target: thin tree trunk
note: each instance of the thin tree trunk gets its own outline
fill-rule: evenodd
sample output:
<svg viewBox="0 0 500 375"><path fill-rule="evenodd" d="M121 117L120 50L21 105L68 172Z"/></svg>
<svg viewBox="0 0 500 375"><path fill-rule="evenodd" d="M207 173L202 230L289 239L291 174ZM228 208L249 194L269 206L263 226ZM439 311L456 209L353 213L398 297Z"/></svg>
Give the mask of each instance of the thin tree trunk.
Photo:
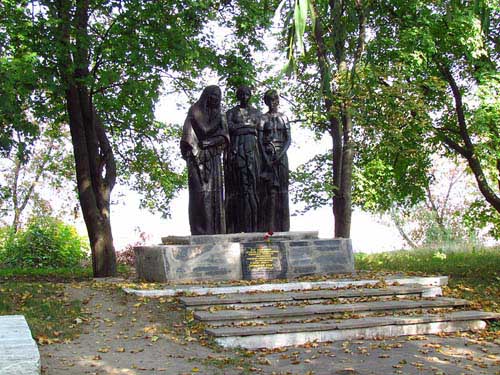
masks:
<svg viewBox="0 0 500 375"><path fill-rule="evenodd" d="M410 247L414 248L418 247L416 243L411 240L411 239L405 231L402 224L403 224L399 217L398 217L396 212L395 211L391 209L390 215L397 229L400 234Z"/></svg>
<svg viewBox="0 0 500 375"><path fill-rule="evenodd" d="M13 203L14 215L12 227L16 233L18 231L21 223L21 217L32 197L36 186L40 179L51 156L53 143L51 140L47 146L46 153L41 157L41 161L38 165L34 162L35 175L28 188L25 192L23 196L21 196L21 191L19 191L18 181L21 170L21 162L18 156L16 156L15 165L15 177L13 189Z"/></svg>
<svg viewBox="0 0 500 375"><path fill-rule="evenodd" d="M18 190L19 186L18 186L21 162L16 155L14 162L15 163L14 170L14 181L12 189L12 199L13 205L14 215L11 227L17 233L19 228L20 220L20 213L18 205Z"/></svg>
<svg viewBox="0 0 500 375"><path fill-rule="evenodd" d="M316 46L318 65L322 83L322 93L324 104L324 108L328 118L329 124L329 131L332 138L332 153L333 159L332 170L334 191L332 201L332 210L334 217L334 233L335 237L339 237L350 238L351 210L352 160L352 148L350 142L350 130L351 122L349 117L348 124L349 128L346 133L346 121L347 117L340 121L340 117L333 107L333 99L334 95L330 73L330 65L327 54L326 45L323 37L324 33L323 27L320 21L320 17L316 17L314 36ZM340 3L331 2L330 6L335 13L335 18L339 19L344 6ZM337 59L343 59L343 43L340 41L335 45L339 52L335 54ZM313 4L315 13L318 14L315 4Z"/></svg>
<svg viewBox="0 0 500 375"><path fill-rule="evenodd" d="M341 167L342 171L341 175L340 186L334 205L338 213L335 220L335 237L349 238L350 234L352 211L352 173L354 152L351 138L352 130L352 119L347 109L344 106L343 111L343 130L342 139L343 143L342 152L342 162Z"/></svg>

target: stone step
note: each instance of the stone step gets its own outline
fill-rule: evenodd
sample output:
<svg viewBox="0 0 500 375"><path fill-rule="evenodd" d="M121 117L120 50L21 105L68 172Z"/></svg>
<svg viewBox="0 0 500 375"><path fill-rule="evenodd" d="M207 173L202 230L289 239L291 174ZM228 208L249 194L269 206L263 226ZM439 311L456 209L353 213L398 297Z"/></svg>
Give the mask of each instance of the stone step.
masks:
<svg viewBox="0 0 500 375"><path fill-rule="evenodd" d="M196 311L194 314L195 319L210 324L218 324L245 320L260 321L268 319L282 319L293 317L305 317L308 319L321 315L345 313L375 312L384 311L407 310L440 308L457 307L461 307L469 305L468 301L462 299L446 298L438 298L430 300L413 300L383 301L337 304L319 304L300 306L287 306L283 308L275 307L265 307L258 309L251 309L207 311Z"/></svg>
<svg viewBox="0 0 500 375"><path fill-rule="evenodd" d="M0 316L0 374L5 375L31 375L40 374L41 369L40 364L40 356L36 342L33 340L30 329L23 315L7 315L5 316Z"/></svg>
<svg viewBox="0 0 500 375"><path fill-rule="evenodd" d="M205 332L214 337L218 344L224 347L240 347L248 349L269 348L275 348L294 345L299 345L314 341L320 342L359 339L367 339L411 335L432 334L470 330L478 330L486 328L485 320L500 320L500 314L480 311L459 311L445 314L427 314L415 316L400 316L366 317L362 319L332 320L312 323L273 324L262 326L232 327L225 327L207 328Z"/></svg>
<svg viewBox="0 0 500 375"><path fill-rule="evenodd" d="M292 291L301 291L319 289L328 289L370 286L377 285L382 281L389 285L399 285L418 284L424 286L433 286L438 287L447 285L448 277L444 276L420 277L391 276L382 280L378 279L335 279L320 281L287 282L283 283L269 283L250 285L222 285L215 287L193 286L185 286L167 287L163 289L149 290L144 290L129 288L122 288L126 293L136 295L140 297L150 297L150 298L179 295L183 293L193 295L210 295L251 293L260 292L270 292L279 291L283 292Z"/></svg>
<svg viewBox="0 0 500 375"><path fill-rule="evenodd" d="M260 306L272 303L286 303L301 302L306 300L310 303L314 302L319 303L323 300L345 298L370 297L416 296L429 297L435 297L441 294L441 289L434 287L426 287L415 284L410 284L407 286L392 286L385 288L360 288L327 290L329 289L292 292L269 293L238 294L185 297L179 297L180 302L188 309L202 309L211 306L233 306L238 305L243 307L248 306Z"/></svg>

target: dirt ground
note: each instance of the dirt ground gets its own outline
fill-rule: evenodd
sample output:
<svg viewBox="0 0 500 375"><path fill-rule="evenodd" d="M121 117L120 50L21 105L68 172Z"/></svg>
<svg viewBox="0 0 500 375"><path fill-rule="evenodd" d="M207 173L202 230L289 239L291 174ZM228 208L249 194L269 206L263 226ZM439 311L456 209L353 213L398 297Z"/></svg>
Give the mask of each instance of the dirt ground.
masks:
<svg viewBox="0 0 500 375"><path fill-rule="evenodd" d="M129 375L170 374L174 375L189 374L297 374L307 375L354 374L432 374L436 375L473 374L491 374L500 375L500 335L486 337L479 333L433 336L402 337L393 339L362 340L328 343L316 343L276 350L251 351L222 349L202 337L175 299L157 299L147 300L127 295L116 285L111 283L81 282L67 285L66 292L70 298L82 300L85 313L76 323L82 325L82 335L68 342L40 346L42 373L48 375L98 374Z"/></svg>

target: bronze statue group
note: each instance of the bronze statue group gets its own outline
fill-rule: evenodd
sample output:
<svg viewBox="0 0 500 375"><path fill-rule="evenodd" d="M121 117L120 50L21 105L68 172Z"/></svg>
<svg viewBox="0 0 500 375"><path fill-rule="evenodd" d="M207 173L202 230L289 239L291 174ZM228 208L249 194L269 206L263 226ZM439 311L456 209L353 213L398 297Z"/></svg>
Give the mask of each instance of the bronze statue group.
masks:
<svg viewBox="0 0 500 375"><path fill-rule="evenodd" d="M289 230L288 176L288 166L287 151L291 142L289 121L279 110L279 94L274 90L267 90L263 99L268 108L268 112L264 114L250 105L251 91L248 86L240 86L235 93L239 104L224 114L221 109L222 94L219 86L208 86L203 91L198 101L190 107L184 125L181 143L181 153L187 163L189 191L189 218L192 235L249 232L276 232Z"/></svg>

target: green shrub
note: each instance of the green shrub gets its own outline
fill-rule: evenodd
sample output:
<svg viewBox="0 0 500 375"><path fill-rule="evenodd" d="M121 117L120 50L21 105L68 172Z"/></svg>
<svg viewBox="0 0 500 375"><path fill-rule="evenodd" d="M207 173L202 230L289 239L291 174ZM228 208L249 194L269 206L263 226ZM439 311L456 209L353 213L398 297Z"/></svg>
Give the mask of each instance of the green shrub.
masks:
<svg viewBox="0 0 500 375"><path fill-rule="evenodd" d="M4 267L41 268L72 267L76 266L87 256L88 242L78 235L74 227L65 223L58 219L51 217L36 217L31 219L25 228L20 230L16 233L3 229L0 233L0 264Z"/></svg>

